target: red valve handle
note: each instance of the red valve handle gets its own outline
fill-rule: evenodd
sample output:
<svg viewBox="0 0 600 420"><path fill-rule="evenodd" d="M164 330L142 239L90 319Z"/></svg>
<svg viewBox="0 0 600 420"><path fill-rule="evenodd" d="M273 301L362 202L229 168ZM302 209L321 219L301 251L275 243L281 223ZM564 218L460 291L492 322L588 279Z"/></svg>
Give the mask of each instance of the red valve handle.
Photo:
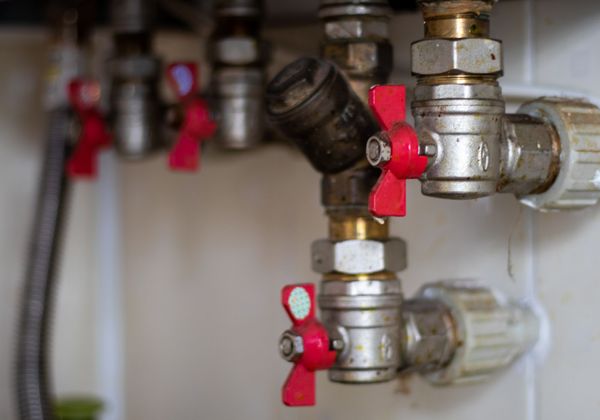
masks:
<svg viewBox="0 0 600 420"><path fill-rule="evenodd" d="M169 154L169 165L172 170L183 171L195 171L199 168L200 154L200 143L213 135L217 126L211 117L208 104L197 96L198 86L198 70L195 63L182 63L172 63L167 70L169 84L177 96L178 100L184 106L184 119L176 142Z"/></svg>
<svg viewBox="0 0 600 420"><path fill-rule="evenodd" d="M335 350L331 350L329 337L326 329L317 319L315 315L315 284L298 284L285 286L281 292L282 303L293 324L290 331L301 338L303 350L298 359L294 361L294 366L287 379L282 389L282 402L288 406L310 406L315 405L315 393L316 371L330 368L334 364L337 354Z"/></svg>
<svg viewBox="0 0 600 420"><path fill-rule="evenodd" d="M384 131L383 135L389 139L391 150L391 159L382 166L382 174L371 192L369 200L369 209L372 214L379 217L395 216L403 218L406 214L406 180L419 178L426 168L428 161L428 157L419 155L419 144L417 135L413 128L405 122L406 110L406 98L405 85L383 85L371 87L369 98L369 104L374 114Z"/></svg>
<svg viewBox="0 0 600 420"><path fill-rule="evenodd" d="M107 129L105 120L98 107L100 100L100 87L98 82L75 79L68 84L68 95L70 104L78 116L81 124L80 136L66 165L67 174L73 178L93 178L97 177L98 157L100 150L110 145L111 139Z"/></svg>

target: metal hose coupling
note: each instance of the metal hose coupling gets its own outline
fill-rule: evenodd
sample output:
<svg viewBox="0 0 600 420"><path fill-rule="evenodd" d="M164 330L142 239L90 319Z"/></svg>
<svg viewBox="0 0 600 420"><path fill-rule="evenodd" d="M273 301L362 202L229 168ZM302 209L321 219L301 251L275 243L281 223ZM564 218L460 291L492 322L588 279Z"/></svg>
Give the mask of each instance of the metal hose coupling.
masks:
<svg viewBox="0 0 600 420"><path fill-rule="evenodd" d="M161 105L158 87L161 74L161 61L152 53L152 32L154 28L156 12L156 0L113 0L111 14L116 54L110 63L111 83L111 119L115 148L120 155L127 159L137 160L145 157L161 148L163 144L161 121Z"/></svg>
<svg viewBox="0 0 600 420"><path fill-rule="evenodd" d="M218 0L215 5L215 28L210 41L208 55L212 65L211 95L215 109L218 127L215 140L222 147L226 149L241 150L256 147L264 140L265 130L265 107L264 92L266 80L266 65L268 61L268 47L261 34L263 7L261 0Z"/></svg>
<svg viewBox="0 0 600 420"><path fill-rule="evenodd" d="M389 39L389 21L392 13L387 0L322 0L319 7L319 17L323 25L323 37L321 43L321 56L335 63L342 71L356 94L366 105L369 89L374 85L386 82L393 68L393 49Z"/></svg>
<svg viewBox="0 0 600 420"><path fill-rule="evenodd" d="M16 357L16 381L20 418L36 420L53 420L52 383L49 373L49 343L53 302L56 285L56 270L60 252L60 245L68 197L69 184L65 171L70 143L71 113L66 109L59 109L51 112L48 119L49 125L42 175L40 179L35 218L32 232L21 304Z"/></svg>
<svg viewBox="0 0 600 420"><path fill-rule="evenodd" d="M425 285L417 294L410 304L405 307L405 357L419 367L426 379L436 385L447 385L477 382L489 378L494 372L507 367L532 348L538 339L540 326L537 317L529 307L508 298L499 292L483 286L447 281ZM433 303L437 305L437 310L422 311L423 307L429 306Z"/></svg>

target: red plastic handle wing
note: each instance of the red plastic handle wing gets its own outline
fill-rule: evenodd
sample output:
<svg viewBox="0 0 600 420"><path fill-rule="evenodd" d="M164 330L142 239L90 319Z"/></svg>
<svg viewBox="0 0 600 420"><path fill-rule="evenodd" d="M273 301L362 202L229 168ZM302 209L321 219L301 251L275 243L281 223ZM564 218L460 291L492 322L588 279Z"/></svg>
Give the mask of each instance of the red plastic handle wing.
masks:
<svg viewBox="0 0 600 420"><path fill-rule="evenodd" d="M378 217L386 217L391 216L402 217L406 216L406 180L419 178L426 168L428 161L427 157L419 155L419 144L417 135L413 128L405 122L406 110L406 94L405 87L400 85L391 85L387 86L375 86L370 90L369 105L384 131L383 136L388 139L391 150L390 160L382 166L382 174L371 192L369 199L369 209L372 214Z"/></svg>
<svg viewBox="0 0 600 420"><path fill-rule="evenodd" d="M380 85L371 87L369 94L369 105L383 130L391 130L394 125L398 122L404 122L406 118L406 89L404 85Z"/></svg>
<svg viewBox="0 0 600 420"><path fill-rule="evenodd" d="M282 290L281 296L282 304L293 324L290 330L298 339L302 348L301 355L294 363L294 367L290 373L282 389L282 400L286 406L307 406L314 405L316 397L315 382L315 371L327 369L332 366L335 361L337 354L335 350L330 349L329 336L324 326L315 317L315 288L313 284L286 285Z"/></svg>
<svg viewBox="0 0 600 420"><path fill-rule="evenodd" d="M198 72L196 64L187 62L185 63L175 63L170 65L167 70L167 77L170 85L184 109L184 119L174 146L169 153L169 165L172 170L185 171L195 171L199 168L200 160L200 143L213 135L216 129L216 125L211 116L207 103L198 97Z"/></svg>
<svg viewBox="0 0 600 420"><path fill-rule="evenodd" d="M282 390L282 401L287 406L314 406L316 403L316 373L307 369L303 364L295 364L287 378Z"/></svg>
<svg viewBox="0 0 600 420"><path fill-rule="evenodd" d="M79 138L67 163L67 172L70 177L77 178L95 178L97 174L98 158L98 153L104 148L108 147L112 141L107 129L105 119L99 110L100 92L100 87L98 83L94 81L87 81L79 79L72 80L68 87L68 94L71 106L79 118L81 126Z"/></svg>

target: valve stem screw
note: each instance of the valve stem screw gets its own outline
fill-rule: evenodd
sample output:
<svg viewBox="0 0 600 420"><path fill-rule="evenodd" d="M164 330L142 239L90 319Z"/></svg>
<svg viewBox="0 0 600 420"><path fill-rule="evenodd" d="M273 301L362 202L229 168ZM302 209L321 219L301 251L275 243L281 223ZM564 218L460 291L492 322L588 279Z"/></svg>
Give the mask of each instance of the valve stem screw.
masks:
<svg viewBox="0 0 600 420"><path fill-rule="evenodd" d="M380 167L391 160L391 156L392 152L391 148L391 144L388 139L384 137L385 136L381 133L371 137L367 142L366 150L367 158L369 162L372 166Z"/></svg>
<svg viewBox="0 0 600 420"><path fill-rule="evenodd" d="M331 348L336 351L340 351L344 349L344 341L341 339L335 339L331 340Z"/></svg>
<svg viewBox="0 0 600 420"><path fill-rule="evenodd" d="M301 337L290 331L285 331L282 335L279 341L279 349L281 357L286 360L292 362L296 360L303 354L304 350L303 341Z"/></svg>

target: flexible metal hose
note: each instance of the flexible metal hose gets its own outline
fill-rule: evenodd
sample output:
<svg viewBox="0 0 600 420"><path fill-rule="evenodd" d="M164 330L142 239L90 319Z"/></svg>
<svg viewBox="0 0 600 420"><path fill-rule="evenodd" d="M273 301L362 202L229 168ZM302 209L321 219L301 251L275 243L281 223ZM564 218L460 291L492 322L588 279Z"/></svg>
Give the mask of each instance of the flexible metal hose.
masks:
<svg viewBox="0 0 600 420"><path fill-rule="evenodd" d="M68 182L64 170L69 148L69 130L70 116L68 110L58 110L50 112L48 136L38 194L38 199L28 259L20 317L17 354L17 386L18 406L20 418L24 420L46 420L53 419L51 383L48 370L50 325L57 264L61 234L68 192Z"/></svg>

